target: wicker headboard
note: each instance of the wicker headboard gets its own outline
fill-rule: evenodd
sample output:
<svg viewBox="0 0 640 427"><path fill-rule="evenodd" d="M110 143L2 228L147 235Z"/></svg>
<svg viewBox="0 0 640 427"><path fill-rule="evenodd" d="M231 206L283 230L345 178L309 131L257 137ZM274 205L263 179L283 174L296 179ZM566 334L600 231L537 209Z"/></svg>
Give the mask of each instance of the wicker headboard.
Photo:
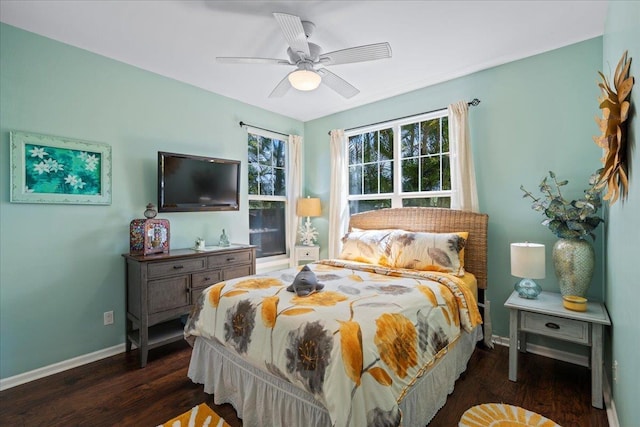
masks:
<svg viewBox="0 0 640 427"><path fill-rule="evenodd" d="M408 231L439 232L456 232L469 231L469 236L465 248L465 269L476 276L479 289L487 289L487 241L488 215L484 214L441 208L408 207L410 208L395 208L375 210L352 215L350 219L349 228L370 229L403 229Z"/></svg>

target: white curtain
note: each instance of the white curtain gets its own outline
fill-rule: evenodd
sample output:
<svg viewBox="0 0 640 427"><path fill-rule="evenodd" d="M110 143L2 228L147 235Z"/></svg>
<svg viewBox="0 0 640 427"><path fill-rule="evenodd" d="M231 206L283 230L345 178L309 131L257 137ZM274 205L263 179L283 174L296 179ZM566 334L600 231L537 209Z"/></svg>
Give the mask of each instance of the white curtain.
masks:
<svg viewBox="0 0 640 427"><path fill-rule="evenodd" d="M452 187L451 208L466 211L479 212L479 208L476 183L475 172L470 143L468 119L468 104L464 100L459 102L449 105L448 109L449 123L449 136L451 159L451 183Z"/></svg>
<svg viewBox="0 0 640 427"><path fill-rule="evenodd" d="M288 147L288 154L289 164L287 188L287 216L288 220L287 233L287 240L290 257L290 266L294 267L293 257L293 253L297 238L297 232L299 224L299 219L296 214L296 206L298 198L301 196L302 182L301 178L302 176L302 137L298 135L289 135L287 147Z"/></svg>
<svg viewBox="0 0 640 427"><path fill-rule="evenodd" d="M331 130L330 136L331 176L329 209L328 252L329 258L337 258L341 250L341 239L347 230L349 215L346 190L347 186L346 139L343 130Z"/></svg>

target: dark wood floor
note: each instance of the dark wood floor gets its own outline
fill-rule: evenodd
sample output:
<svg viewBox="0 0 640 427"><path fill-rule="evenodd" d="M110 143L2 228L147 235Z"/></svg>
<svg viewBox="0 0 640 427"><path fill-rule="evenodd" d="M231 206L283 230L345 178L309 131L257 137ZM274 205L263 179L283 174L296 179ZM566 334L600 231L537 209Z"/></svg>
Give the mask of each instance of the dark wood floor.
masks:
<svg viewBox="0 0 640 427"><path fill-rule="evenodd" d="M0 426L156 426L204 401L220 414L234 427L242 425L231 405L214 406L212 397L204 393L201 385L193 384L186 376L191 350L185 342L180 342L149 351L149 364L143 369L138 368L137 352L119 355L0 392ZM508 381L508 348L497 346L492 350L477 348L469 363L468 370L457 382L454 393L449 396L446 406L437 413L430 426L456 426L464 411L474 405L487 402L501 402L520 406L539 413L566 427L578 426L607 427L606 411L593 408L590 404L590 371L586 368L530 354L520 354L519 382L515 383Z"/></svg>

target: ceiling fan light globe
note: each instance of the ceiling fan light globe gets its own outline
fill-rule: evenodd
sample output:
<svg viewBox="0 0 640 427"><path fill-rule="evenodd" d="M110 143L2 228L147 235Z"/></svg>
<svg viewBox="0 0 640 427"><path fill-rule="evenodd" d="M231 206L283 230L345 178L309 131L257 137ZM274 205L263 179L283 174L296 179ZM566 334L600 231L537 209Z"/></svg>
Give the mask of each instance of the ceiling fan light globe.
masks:
<svg viewBox="0 0 640 427"><path fill-rule="evenodd" d="M291 84L291 86L298 90L303 91L308 91L315 90L320 84L322 79L320 75L316 72L311 70L296 70L288 75L288 79Z"/></svg>

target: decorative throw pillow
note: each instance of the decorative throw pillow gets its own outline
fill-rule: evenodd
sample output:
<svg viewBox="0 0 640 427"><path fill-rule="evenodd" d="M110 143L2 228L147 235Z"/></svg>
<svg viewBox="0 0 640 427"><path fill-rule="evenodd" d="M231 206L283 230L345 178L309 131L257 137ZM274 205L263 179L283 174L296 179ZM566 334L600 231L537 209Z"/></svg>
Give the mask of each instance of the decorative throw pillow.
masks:
<svg viewBox="0 0 640 427"><path fill-rule="evenodd" d="M376 264L384 266L392 266L389 260L391 251L390 238L397 230L361 230L359 231L349 231L342 239L343 247L339 258L341 259Z"/></svg>
<svg viewBox="0 0 640 427"><path fill-rule="evenodd" d="M397 230L392 237L390 259L393 267L419 270L447 272L460 277L464 275L463 251L469 232L447 233L432 233Z"/></svg>

